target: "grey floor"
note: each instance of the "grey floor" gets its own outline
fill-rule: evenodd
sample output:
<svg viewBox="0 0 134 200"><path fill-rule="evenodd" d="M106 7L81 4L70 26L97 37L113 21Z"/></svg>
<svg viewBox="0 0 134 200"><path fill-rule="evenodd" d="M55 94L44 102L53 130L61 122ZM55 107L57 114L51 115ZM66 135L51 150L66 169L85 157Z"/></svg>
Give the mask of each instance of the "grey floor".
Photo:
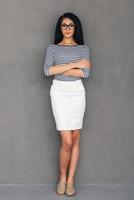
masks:
<svg viewBox="0 0 134 200"><path fill-rule="evenodd" d="M69 198L73 199L82 200L134 200L134 184L129 183L131 184L99 184L79 185L75 185L75 188L77 193L76 195L71 197L67 197L66 195L58 195L55 191L55 189L56 185L52 185L34 184L4 184L0 185L0 200L48 200L65 199Z"/></svg>

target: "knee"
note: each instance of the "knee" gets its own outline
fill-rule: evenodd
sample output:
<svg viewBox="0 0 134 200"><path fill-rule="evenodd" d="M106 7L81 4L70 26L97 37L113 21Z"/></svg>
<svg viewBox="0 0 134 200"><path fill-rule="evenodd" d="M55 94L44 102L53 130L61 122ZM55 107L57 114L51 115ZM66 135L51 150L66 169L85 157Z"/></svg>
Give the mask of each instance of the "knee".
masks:
<svg viewBox="0 0 134 200"><path fill-rule="evenodd" d="M63 148L67 151L70 151L72 149L72 145L73 145L72 141L64 141L62 144Z"/></svg>
<svg viewBox="0 0 134 200"><path fill-rule="evenodd" d="M79 145L80 139L80 131L78 130L74 130L73 133L72 142L73 140L73 147L75 145Z"/></svg>

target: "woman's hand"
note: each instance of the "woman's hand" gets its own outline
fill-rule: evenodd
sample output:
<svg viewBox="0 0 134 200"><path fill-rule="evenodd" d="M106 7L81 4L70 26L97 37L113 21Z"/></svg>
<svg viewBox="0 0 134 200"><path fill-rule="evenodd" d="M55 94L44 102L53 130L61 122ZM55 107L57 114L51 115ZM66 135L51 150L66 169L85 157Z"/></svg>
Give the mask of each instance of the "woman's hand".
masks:
<svg viewBox="0 0 134 200"><path fill-rule="evenodd" d="M73 62L72 64L73 64L75 68L81 68L90 67L91 65L91 64L88 60L84 59L81 59L83 60Z"/></svg>

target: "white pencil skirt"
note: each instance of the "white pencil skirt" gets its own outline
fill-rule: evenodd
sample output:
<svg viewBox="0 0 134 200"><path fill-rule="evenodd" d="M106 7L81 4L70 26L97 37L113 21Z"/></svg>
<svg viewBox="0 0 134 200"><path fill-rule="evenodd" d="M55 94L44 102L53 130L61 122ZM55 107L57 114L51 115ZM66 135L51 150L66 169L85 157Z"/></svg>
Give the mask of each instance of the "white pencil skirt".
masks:
<svg viewBox="0 0 134 200"><path fill-rule="evenodd" d="M85 112L86 102L85 89L81 79L74 81L61 81L56 79L52 79L52 84L50 88L50 95L52 110L54 117L56 125L56 129L59 130L71 130L82 129L84 113Z"/></svg>

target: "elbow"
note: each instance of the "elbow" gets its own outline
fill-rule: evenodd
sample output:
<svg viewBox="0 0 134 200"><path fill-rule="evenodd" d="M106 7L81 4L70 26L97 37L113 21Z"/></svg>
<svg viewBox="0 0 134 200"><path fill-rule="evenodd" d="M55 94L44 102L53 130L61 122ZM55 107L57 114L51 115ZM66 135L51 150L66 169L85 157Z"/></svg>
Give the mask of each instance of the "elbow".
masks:
<svg viewBox="0 0 134 200"><path fill-rule="evenodd" d="M90 74L86 74L82 77L86 79L88 78Z"/></svg>
<svg viewBox="0 0 134 200"><path fill-rule="evenodd" d="M83 70L83 78L85 79L89 78L91 70L90 72L90 68L86 68L86 70Z"/></svg>
<svg viewBox="0 0 134 200"><path fill-rule="evenodd" d="M51 68L45 67L44 68L44 75L47 76L51 76L50 73L49 69Z"/></svg>

